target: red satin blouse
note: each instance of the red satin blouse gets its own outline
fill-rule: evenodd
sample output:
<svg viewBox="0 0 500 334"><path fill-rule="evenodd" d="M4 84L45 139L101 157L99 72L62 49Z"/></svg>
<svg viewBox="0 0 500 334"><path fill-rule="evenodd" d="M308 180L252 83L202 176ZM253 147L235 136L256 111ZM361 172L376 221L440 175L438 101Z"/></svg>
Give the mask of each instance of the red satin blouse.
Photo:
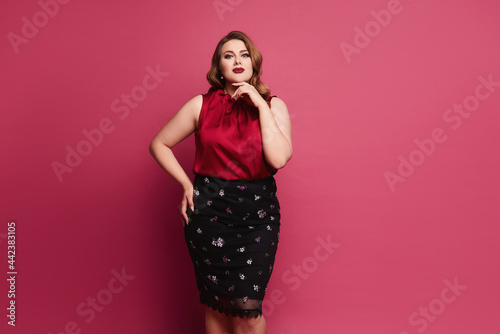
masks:
<svg viewBox="0 0 500 334"><path fill-rule="evenodd" d="M234 100L221 89L216 90L212 88L203 97L203 102L199 118L198 126L195 136L196 150L193 171L198 174L217 177L229 180L258 180L274 175L277 171L267 164L264 158L262 144L259 119L259 112L257 108L248 104L242 99Z"/></svg>

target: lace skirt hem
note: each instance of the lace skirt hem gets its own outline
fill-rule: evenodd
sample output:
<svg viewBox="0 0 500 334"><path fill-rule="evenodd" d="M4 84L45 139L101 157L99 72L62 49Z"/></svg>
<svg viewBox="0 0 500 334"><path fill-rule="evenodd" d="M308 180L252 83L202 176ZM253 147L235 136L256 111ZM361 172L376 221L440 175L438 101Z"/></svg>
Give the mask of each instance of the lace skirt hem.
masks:
<svg viewBox="0 0 500 334"><path fill-rule="evenodd" d="M243 318L243 317L250 318L254 318L258 317L262 315L262 308L248 309L238 309L225 306L221 305L214 301L209 298L204 298L202 294L200 297L200 302L205 305L212 308L212 309L228 316Z"/></svg>

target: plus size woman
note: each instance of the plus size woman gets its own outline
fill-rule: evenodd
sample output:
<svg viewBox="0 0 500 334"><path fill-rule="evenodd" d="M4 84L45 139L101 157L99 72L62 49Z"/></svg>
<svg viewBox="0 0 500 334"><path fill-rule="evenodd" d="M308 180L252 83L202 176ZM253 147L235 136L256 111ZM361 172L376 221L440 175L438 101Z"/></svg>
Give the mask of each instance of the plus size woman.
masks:
<svg viewBox="0 0 500 334"><path fill-rule="evenodd" d="M213 55L211 67L206 76L212 88L205 94L196 96L185 104L160 131L150 144L150 152L162 168L183 187L181 207L185 239L193 265L201 302L206 305L206 329L208 334L237 333L266 333L266 322L262 314L262 303L273 268L279 239L280 223L280 211L274 174L288 162L292 155L291 130L290 118L285 103L277 97L271 95L268 87L261 82L262 56L248 36L238 31L233 31L220 40ZM195 134L196 151L193 169L195 175L193 183L171 152L172 147L193 133Z"/></svg>

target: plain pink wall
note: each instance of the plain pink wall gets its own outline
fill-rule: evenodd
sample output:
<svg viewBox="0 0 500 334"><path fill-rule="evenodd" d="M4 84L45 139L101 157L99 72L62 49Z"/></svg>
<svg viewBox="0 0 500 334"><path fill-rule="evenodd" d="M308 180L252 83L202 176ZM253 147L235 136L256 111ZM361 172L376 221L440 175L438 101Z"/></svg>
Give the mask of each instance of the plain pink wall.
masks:
<svg viewBox="0 0 500 334"><path fill-rule="evenodd" d="M8 289L5 278L0 282L1 333L202 333L204 308L199 305L193 272L184 241L178 209L181 192L179 186L160 169L148 153L148 142L174 113L191 97L209 90L205 77L216 42L230 30L243 30L251 36L264 55L264 81L287 103L293 122L294 158L276 175L282 207L282 235L275 269L264 305L270 333L412 334L417 333L498 333L499 267L499 198L500 50L498 46L500 5L494 0L416 1L283 1L246 0L194 1L19 1L2 2L0 13L2 95L0 124L1 188L0 242L3 276L7 275L7 222L16 221L16 328L7 325ZM174 149L190 176L195 144L191 137ZM86 156L67 160L68 149L83 152ZM125 95L133 95L138 102L121 102Z"/></svg>

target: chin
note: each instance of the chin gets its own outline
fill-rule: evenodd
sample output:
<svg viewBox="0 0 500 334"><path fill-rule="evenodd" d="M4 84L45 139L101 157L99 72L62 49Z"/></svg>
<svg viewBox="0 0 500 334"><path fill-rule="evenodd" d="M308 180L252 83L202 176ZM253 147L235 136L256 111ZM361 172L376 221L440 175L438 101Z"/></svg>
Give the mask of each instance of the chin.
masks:
<svg viewBox="0 0 500 334"><path fill-rule="evenodd" d="M227 82L233 83L244 82L249 82L252 76L253 75L237 75L233 73L230 74L226 76L224 76Z"/></svg>
<svg viewBox="0 0 500 334"><path fill-rule="evenodd" d="M237 77L231 82L244 82L248 83L250 81L251 77L252 76L247 77L243 77L239 76L241 77Z"/></svg>

